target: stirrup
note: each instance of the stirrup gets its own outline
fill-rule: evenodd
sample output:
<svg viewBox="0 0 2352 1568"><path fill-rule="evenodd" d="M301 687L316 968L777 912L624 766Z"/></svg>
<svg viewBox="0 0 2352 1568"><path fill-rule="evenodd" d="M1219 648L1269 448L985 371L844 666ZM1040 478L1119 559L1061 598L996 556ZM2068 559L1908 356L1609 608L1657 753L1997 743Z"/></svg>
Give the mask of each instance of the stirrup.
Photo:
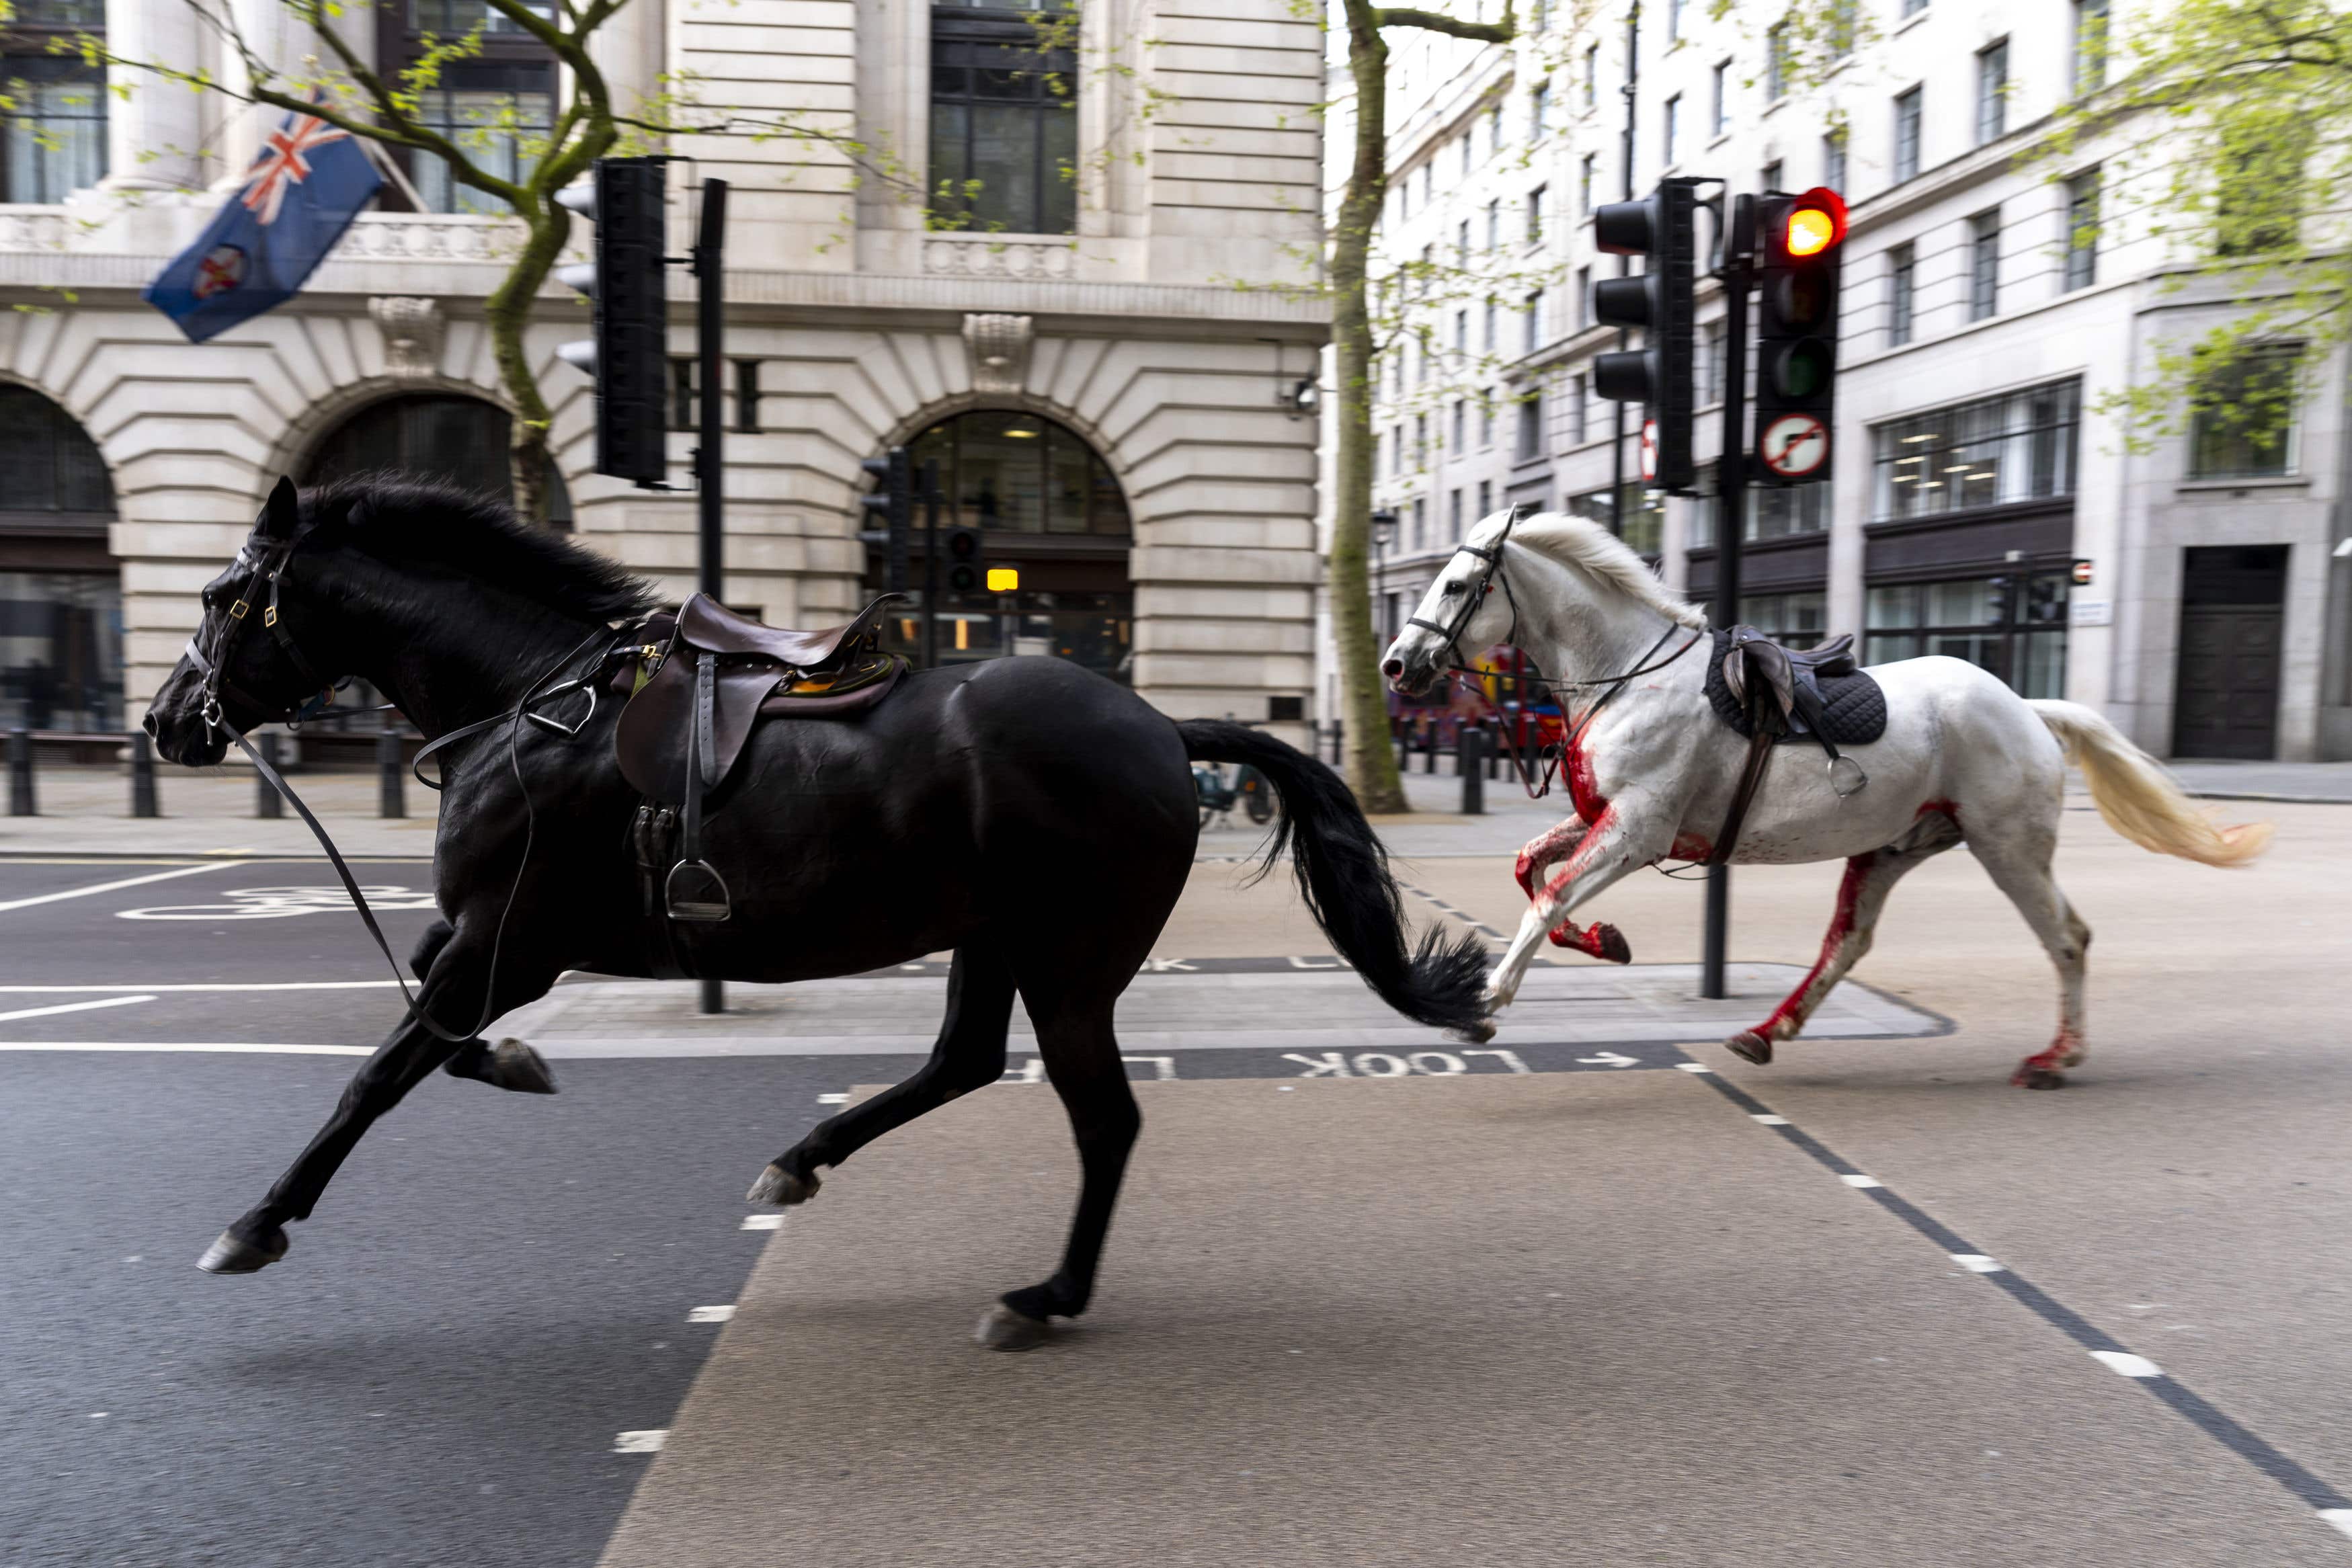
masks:
<svg viewBox="0 0 2352 1568"><path fill-rule="evenodd" d="M668 919L680 922L714 923L728 921L731 915L731 898L723 878L709 862L698 860L678 862L671 867L664 884L665 904Z"/></svg>

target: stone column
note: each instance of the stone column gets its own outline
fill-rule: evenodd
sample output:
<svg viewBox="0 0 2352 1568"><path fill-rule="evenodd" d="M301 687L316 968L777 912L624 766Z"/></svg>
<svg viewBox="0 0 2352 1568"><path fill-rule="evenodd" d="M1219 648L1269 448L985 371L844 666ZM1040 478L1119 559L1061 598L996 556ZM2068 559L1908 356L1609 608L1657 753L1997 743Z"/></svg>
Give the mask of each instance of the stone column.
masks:
<svg viewBox="0 0 2352 1568"><path fill-rule="evenodd" d="M660 78L667 63L667 8L662 0L630 0L589 38L590 56L605 80L614 111L625 117L638 114L645 100L661 91Z"/></svg>
<svg viewBox="0 0 2352 1568"><path fill-rule="evenodd" d="M247 47L272 68L271 86L291 94L306 90L331 68L324 44L279 0L216 0L224 4ZM215 189L232 189L241 184L260 151L263 138L283 117L285 111L269 106L232 106L218 133ZM221 78L232 91L244 91L251 82L233 46L224 41ZM373 12L355 7L346 25L367 27Z"/></svg>
<svg viewBox="0 0 2352 1568"><path fill-rule="evenodd" d="M108 104L109 172L100 187L108 191L169 191L201 187L202 107L198 92L142 73L123 72L131 78L128 99L110 95ZM186 68L201 58L198 18L185 0L107 0L106 21L109 47L124 57Z"/></svg>

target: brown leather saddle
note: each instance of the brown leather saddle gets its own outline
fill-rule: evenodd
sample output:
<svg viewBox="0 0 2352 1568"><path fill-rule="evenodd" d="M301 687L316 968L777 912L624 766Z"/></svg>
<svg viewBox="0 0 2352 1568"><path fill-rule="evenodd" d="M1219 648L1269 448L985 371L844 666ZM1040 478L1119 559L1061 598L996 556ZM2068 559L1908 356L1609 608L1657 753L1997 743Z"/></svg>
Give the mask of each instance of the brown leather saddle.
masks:
<svg viewBox="0 0 2352 1568"><path fill-rule="evenodd" d="M1705 864L1729 861L1774 745L1786 740L1809 737L1825 752L1832 789L1843 799L1866 787L1869 779L1856 760L1838 751L1838 739L1860 745L1878 738L1885 725L1885 703L1874 681L1858 669L1852 633L1842 634L1807 651L1786 648L1750 626L1738 625L1717 632L1706 693L1721 716L1750 742L1744 768L1723 825Z"/></svg>
<svg viewBox="0 0 2352 1568"><path fill-rule="evenodd" d="M729 919L732 902L723 877L702 855L702 831L712 796L728 780L755 726L765 719L836 717L872 706L887 695L906 671L906 661L879 648L882 614L898 595L882 595L843 625L814 632L766 626L698 592L672 614L658 614L647 621L626 704L614 733L616 758L624 778L645 797L632 831L650 915L656 904L669 921L709 923Z"/></svg>

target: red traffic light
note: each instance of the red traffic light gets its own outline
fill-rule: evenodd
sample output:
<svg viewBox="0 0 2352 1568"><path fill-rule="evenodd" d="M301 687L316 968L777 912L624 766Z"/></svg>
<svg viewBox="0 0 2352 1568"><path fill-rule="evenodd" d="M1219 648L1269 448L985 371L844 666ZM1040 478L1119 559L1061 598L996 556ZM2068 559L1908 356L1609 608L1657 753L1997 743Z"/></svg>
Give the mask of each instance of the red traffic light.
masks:
<svg viewBox="0 0 2352 1568"><path fill-rule="evenodd" d="M1821 256L1841 244L1848 230L1847 208L1841 195L1826 187L1816 187L1793 199L1775 240L1790 259L1806 259Z"/></svg>

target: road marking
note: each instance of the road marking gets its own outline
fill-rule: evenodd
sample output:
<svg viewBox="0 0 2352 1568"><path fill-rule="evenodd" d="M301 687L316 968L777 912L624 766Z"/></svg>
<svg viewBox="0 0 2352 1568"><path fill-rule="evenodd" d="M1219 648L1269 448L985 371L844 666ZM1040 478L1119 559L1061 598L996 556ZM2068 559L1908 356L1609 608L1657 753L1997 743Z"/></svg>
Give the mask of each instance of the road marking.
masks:
<svg viewBox="0 0 2352 1568"><path fill-rule="evenodd" d="M2135 1354L2116 1351L2094 1350L2089 1354L2111 1370L2124 1376L2135 1378L2155 1378L2163 1376L2161 1370L2155 1363Z"/></svg>
<svg viewBox="0 0 2352 1568"><path fill-rule="evenodd" d="M1969 1271L1980 1274L1992 1274L2003 1271L2003 1266L1989 1256L1973 1253L1956 1253L1951 1255L1954 1262Z"/></svg>
<svg viewBox="0 0 2352 1568"><path fill-rule="evenodd" d="M1860 1173L1841 1174L1840 1179L1846 1185L1856 1189L1868 1189L1880 1187L1883 1184L1875 1178Z"/></svg>
<svg viewBox="0 0 2352 1568"><path fill-rule="evenodd" d="M1580 1064L1602 1065L1619 1069L1640 1065L1640 1059L1608 1051L1604 1051L1596 1056L1575 1059Z"/></svg>
<svg viewBox="0 0 2352 1568"><path fill-rule="evenodd" d="M724 1322L731 1320L737 1310L735 1304L723 1304L690 1308L688 1322Z"/></svg>
<svg viewBox="0 0 2352 1568"><path fill-rule="evenodd" d="M2240 1423L2146 1358L2128 1351L2113 1336L2014 1271L1996 1263L1937 1218L1882 1184L1867 1177L1821 1141L1776 1113L1745 1089L1717 1074L1708 1074L1706 1083L1754 1121L1774 1126L1783 1140L1865 1194L1891 1215L1966 1268L1976 1260L1993 1267L1978 1270L1986 1281L2111 1369L2137 1382L2150 1396L2310 1508L2328 1525L2352 1537L2352 1498Z"/></svg>
<svg viewBox="0 0 2352 1568"><path fill-rule="evenodd" d="M70 1013L152 1001L158 998L153 994L115 997L16 1010L0 1013L1 1021Z"/></svg>
<svg viewBox="0 0 2352 1568"><path fill-rule="evenodd" d="M1686 1061L1675 1064L1679 1070L1689 1073L1703 1074L1711 1072L1713 1069L1702 1063Z"/></svg>
<svg viewBox="0 0 2352 1568"><path fill-rule="evenodd" d="M741 1222L740 1229L747 1231L776 1230L781 1228L786 1217L781 1213L768 1214L756 1214L746 1216Z"/></svg>
<svg viewBox="0 0 2352 1568"><path fill-rule="evenodd" d="M627 1430L618 1433L611 1451L623 1454L651 1453L661 1451L666 1443L668 1429Z"/></svg>
<svg viewBox="0 0 2352 1568"><path fill-rule="evenodd" d="M0 913L66 900L92 895L163 881L201 873L219 869L217 865L209 863L177 868L167 871L7 902L0 902Z"/></svg>
<svg viewBox="0 0 2352 1568"><path fill-rule="evenodd" d="M845 1092L821 1093L816 1096L817 1103L824 1105L839 1105L847 1103L850 1098L849 1092Z"/></svg>
<svg viewBox="0 0 2352 1568"><path fill-rule="evenodd" d="M140 991L162 993L263 992L395 988L400 982L385 979L314 982L151 984L142 985L104 983L43 985L0 985L0 994L66 994L119 991Z"/></svg>
<svg viewBox="0 0 2352 1568"><path fill-rule="evenodd" d="M207 1052L357 1056L373 1056L375 1048L346 1045L254 1042L79 1041L31 1041L0 1040L0 1051L67 1051L204 1053Z"/></svg>

